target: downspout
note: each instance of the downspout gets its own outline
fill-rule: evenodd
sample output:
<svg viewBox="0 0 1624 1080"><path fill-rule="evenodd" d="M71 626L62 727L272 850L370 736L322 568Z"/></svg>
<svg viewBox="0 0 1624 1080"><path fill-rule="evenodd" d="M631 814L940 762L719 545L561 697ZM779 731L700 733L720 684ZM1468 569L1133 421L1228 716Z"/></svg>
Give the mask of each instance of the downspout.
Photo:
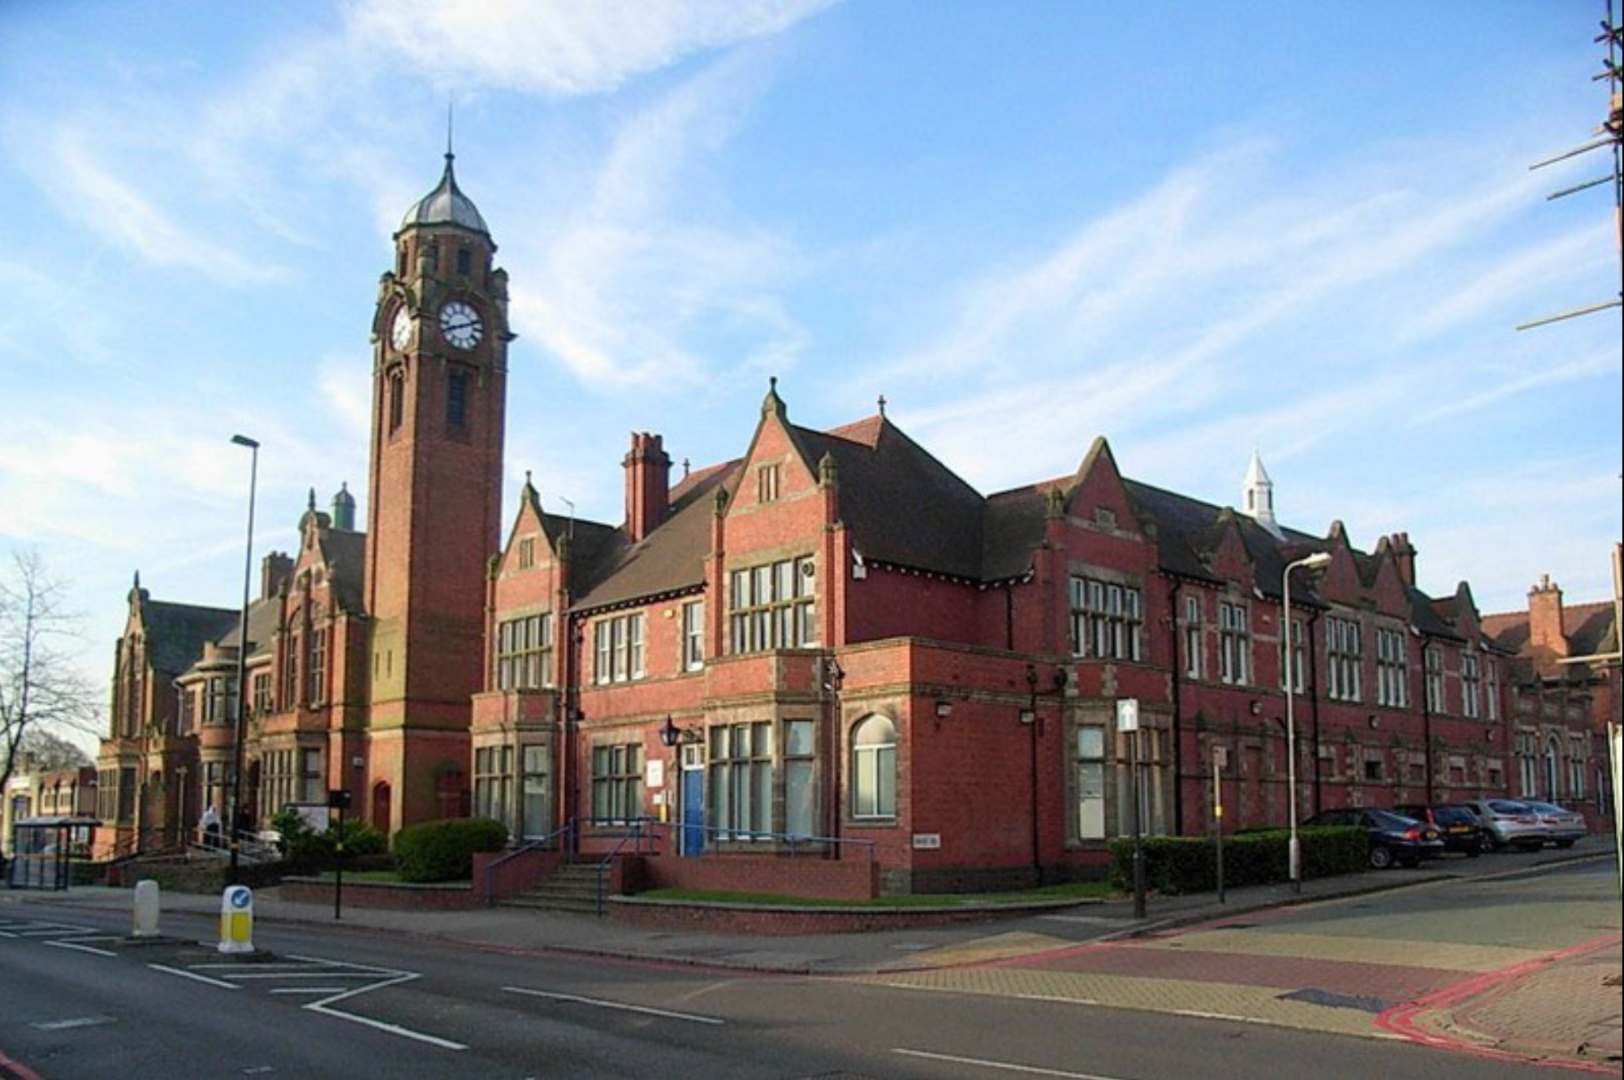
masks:
<svg viewBox="0 0 1624 1080"><path fill-rule="evenodd" d="M1315 646L1317 626L1321 614L1317 609L1308 619L1305 644L1308 682L1306 688L1311 711L1313 752L1313 781L1312 785L1314 814L1322 811L1322 770L1321 733L1318 686L1317 653ZM1288 654L1288 677L1290 677L1290 628L1288 624L1287 632Z"/></svg>
<svg viewBox="0 0 1624 1080"><path fill-rule="evenodd" d="M1006 643L1005 648L1010 651L1014 650L1013 588L1017 582L1012 580L1005 583L1006 607Z"/></svg>
<svg viewBox="0 0 1624 1080"><path fill-rule="evenodd" d="M1183 784L1184 778L1182 746L1181 701L1181 669L1180 656L1181 632L1179 597L1183 581L1175 578L1169 593L1170 615L1169 623L1172 629L1171 670L1172 727L1173 743L1173 774L1175 778L1173 797L1174 835L1183 836Z"/></svg>
<svg viewBox="0 0 1624 1080"><path fill-rule="evenodd" d="M1423 691L1421 696L1423 716L1423 735L1425 750L1425 777L1426 803L1430 807L1434 800L1434 760L1432 726L1432 712L1425 687L1426 673L1427 639L1423 638L1423 644L1421 656L1421 672L1423 683Z"/></svg>

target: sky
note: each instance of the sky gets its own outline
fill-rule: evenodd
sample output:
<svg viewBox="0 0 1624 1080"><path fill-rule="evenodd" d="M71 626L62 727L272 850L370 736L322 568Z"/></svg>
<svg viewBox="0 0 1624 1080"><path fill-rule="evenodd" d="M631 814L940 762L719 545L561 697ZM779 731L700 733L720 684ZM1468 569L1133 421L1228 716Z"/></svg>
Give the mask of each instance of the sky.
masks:
<svg viewBox="0 0 1624 1080"><path fill-rule="evenodd" d="M1466 579L1483 611L1519 609L1538 574L1550 572L1574 602L1610 595L1609 547L1621 535L1621 359L1616 311L1518 333L1518 323L1616 296L1620 266L1607 187L1548 202L1547 194L1604 173L1601 152L1535 172L1530 164L1588 141L1606 111L1595 35L1602 0L1316 3L627 0L358 0L245 5L170 1L0 0L0 553L29 546L72 586L87 677L105 686L133 572L156 599L232 607L241 595L248 456L228 440L239 431L261 441L254 553L291 548L310 487L324 506L344 481L365 504L373 304L402 214L439 180L451 104L458 180L490 225L513 292L504 521L528 469L547 507L618 524L629 431L660 432L673 459L700 467L744 452L772 375L795 423L823 429L871 415L883 393L890 418L984 494L1070 473L1101 434L1129 477L1232 506L1254 448L1270 470L1282 522L1322 536L1340 518L1360 548L1402 529L1417 547L1420 585L1441 596Z"/></svg>

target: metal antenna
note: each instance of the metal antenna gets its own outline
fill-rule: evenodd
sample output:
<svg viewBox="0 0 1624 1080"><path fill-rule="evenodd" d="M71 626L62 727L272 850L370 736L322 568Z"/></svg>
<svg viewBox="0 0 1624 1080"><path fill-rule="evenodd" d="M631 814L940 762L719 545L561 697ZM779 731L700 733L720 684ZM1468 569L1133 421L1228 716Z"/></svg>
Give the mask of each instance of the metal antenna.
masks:
<svg viewBox="0 0 1624 1080"><path fill-rule="evenodd" d="M1603 70L1592 77L1592 81L1606 80L1608 85L1608 114L1594 140L1531 165L1530 169L1539 169L1608 146L1612 148L1612 173L1553 192L1546 198L1550 201L1611 182L1615 199L1615 226L1617 230L1620 256L1620 277L1618 294L1612 299L1540 318L1517 326L1518 331L1543 326L1612 308L1624 308L1624 108L1620 92L1624 87L1624 72L1621 68L1621 51L1624 47L1624 33L1613 15L1612 0L1604 0L1604 18L1600 25L1602 32L1593 39L1597 43L1606 42L1607 55L1603 62Z"/></svg>

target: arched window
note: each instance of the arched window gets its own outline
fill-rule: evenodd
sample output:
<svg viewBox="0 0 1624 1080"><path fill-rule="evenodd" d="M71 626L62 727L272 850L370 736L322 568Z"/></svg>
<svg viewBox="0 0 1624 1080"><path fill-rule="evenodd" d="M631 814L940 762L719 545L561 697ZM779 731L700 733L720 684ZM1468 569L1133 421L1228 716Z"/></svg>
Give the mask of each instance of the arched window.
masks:
<svg viewBox="0 0 1624 1080"><path fill-rule="evenodd" d="M851 760L852 811L855 818L894 818L896 814L896 794L897 748L895 727L889 719L878 715L872 715L859 722L853 730Z"/></svg>
<svg viewBox="0 0 1624 1080"><path fill-rule="evenodd" d="M1554 801L1560 797L1559 781L1560 777L1560 747L1558 737L1552 736L1545 747L1544 764L1545 798Z"/></svg>

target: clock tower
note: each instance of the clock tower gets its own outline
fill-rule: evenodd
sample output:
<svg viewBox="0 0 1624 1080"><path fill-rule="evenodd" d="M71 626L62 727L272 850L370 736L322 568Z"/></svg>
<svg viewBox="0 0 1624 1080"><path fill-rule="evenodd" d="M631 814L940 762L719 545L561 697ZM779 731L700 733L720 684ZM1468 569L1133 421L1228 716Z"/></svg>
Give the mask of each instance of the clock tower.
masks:
<svg viewBox="0 0 1624 1080"><path fill-rule="evenodd" d="M487 562L498 548L508 342L507 274L492 263L497 248L478 209L457 186L449 147L440 184L408 211L394 239L396 264L382 276L373 324L374 376L364 603L371 618L369 690L364 732L345 732L343 786L363 786L366 817L386 832L417 821L465 812L471 696L482 687ZM364 777L358 776L353 750L364 753Z"/></svg>

